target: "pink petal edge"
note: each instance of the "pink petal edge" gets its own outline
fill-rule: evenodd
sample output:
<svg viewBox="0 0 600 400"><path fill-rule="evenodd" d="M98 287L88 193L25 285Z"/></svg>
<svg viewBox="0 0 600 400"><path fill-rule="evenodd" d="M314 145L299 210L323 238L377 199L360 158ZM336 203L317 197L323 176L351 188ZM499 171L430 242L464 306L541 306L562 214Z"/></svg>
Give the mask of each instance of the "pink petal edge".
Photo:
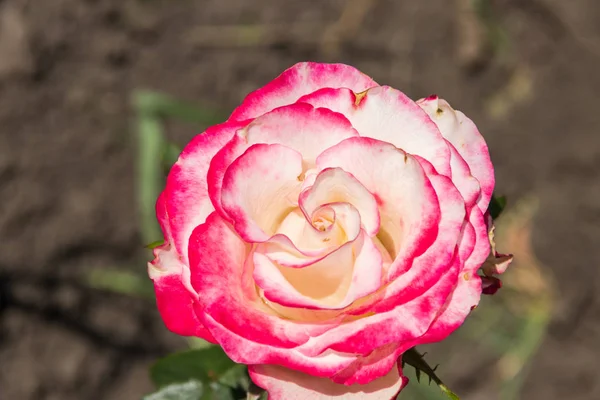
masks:
<svg viewBox="0 0 600 400"><path fill-rule="evenodd" d="M375 81L352 66L341 64L331 64L308 62L301 62L289 68L272 81L247 96L239 107L235 109L229 120L243 120L260 116L278 107L294 103L301 97L322 88L348 88L356 92L361 92L371 87L378 86Z"/></svg>
<svg viewBox="0 0 600 400"><path fill-rule="evenodd" d="M402 373L401 368L398 364L385 375L365 385L356 384L350 385L337 384L326 378L319 378L281 367L272 365L249 365L250 378L258 385L268 391L270 400L331 400L335 399L342 400L394 400L398 394L408 383L408 379Z"/></svg>

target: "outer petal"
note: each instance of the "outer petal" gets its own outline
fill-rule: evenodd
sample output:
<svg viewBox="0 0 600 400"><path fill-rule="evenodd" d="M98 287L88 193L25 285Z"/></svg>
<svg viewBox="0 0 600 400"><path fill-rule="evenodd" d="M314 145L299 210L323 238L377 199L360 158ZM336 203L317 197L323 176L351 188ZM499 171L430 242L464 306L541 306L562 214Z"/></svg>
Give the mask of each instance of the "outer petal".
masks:
<svg viewBox="0 0 600 400"><path fill-rule="evenodd" d="M492 165L487 145L484 139L473 122L461 112L453 109L446 101L435 96L431 96L417 102L428 114L432 120L436 123L442 134L456 149L460 155L467 163L473 176L478 179L481 187L481 197L478 201L478 205L482 212L485 212L489 203L493 190L495 182L493 165Z"/></svg>
<svg viewBox="0 0 600 400"><path fill-rule="evenodd" d="M398 394L408 382L407 378L403 376L401 368L398 364L384 376L365 385L356 384L349 386L337 384L326 378L319 378L277 366L269 365L251 365L249 369L250 376L255 383L268 391L270 400L327 400L331 399L348 400L388 400L395 399Z"/></svg>
<svg viewBox="0 0 600 400"><path fill-rule="evenodd" d="M235 131L243 127L247 123L228 122L208 128L204 134L197 135L184 149L175 165L171 168L163 194L165 205L163 210L157 209L158 220L162 222L164 234L170 233L171 238L167 237L167 241L172 241L177 251L181 256L185 264L187 264L187 249L189 237L194 228L203 223L208 215L214 210L208 195L207 175L211 159L234 135Z"/></svg>
<svg viewBox="0 0 600 400"><path fill-rule="evenodd" d="M298 345L309 341L311 337L316 337L338 325L340 321L330 321L315 323L304 323L287 320L276 314L258 297L252 277L251 263L245 266L248 250L246 245L217 213L212 213L206 222L195 230L190 240L190 255L193 287L197 292L202 294L195 305L196 314L230 358L239 363L248 364L258 363L284 365L317 376L329 376L348 366L355 359L354 355L328 351L316 357L309 357L296 349Z"/></svg>
<svg viewBox="0 0 600 400"><path fill-rule="evenodd" d="M474 228L466 231L461 240L459 253L467 254L463 270L459 275L456 287L444 306L441 310L439 315L425 335L413 343L415 345L438 342L444 339L461 326L464 321L473 308L479 303L482 290L481 278L475 273L485 260L489 252L490 247L485 223L481 211L475 207L470 214L470 224Z"/></svg>
<svg viewBox="0 0 600 400"><path fill-rule="evenodd" d="M385 375L398 363L400 355L408 348L404 344L396 343L391 343L376 349L368 355L363 357L359 357L349 366L335 375L331 378L334 382L345 385L360 384L365 384Z"/></svg>
<svg viewBox="0 0 600 400"><path fill-rule="evenodd" d="M449 147L451 151L451 158L452 180L464 199L467 209L470 209L480 201L481 195L481 187L478 180L471 174L471 170L466 162L458 153L455 147L449 143Z"/></svg>
<svg viewBox="0 0 600 400"><path fill-rule="evenodd" d="M196 316L193 307L197 295L191 286L189 278L189 268L183 264L181 258L172 244L168 242L154 249L154 260L148 263L148 273L154 283L157 305L159 311L167 328L178 335L187 336L198 336L214 343L215 340L210 333L203 325ZM168 216L165 210L165 192L159 196L156 207L159 221L166 238L171 238Z"/></svg>
<svg viewBox="0 0 600 400"><path fill-rule="evenodd" d="M178 335L185 336L194 336L199 337L214 343L216 342L214 338L195 315L194 306L194 298L183 284L179 275L172 274L170 275L158 275L153 277L157 305L158 309L167 328L171 331Z"/></svg>
<svg viewBox="0 0 600 400"><path fill-rule="evenodd" d="M512 254L502 254L497 252L494 237L494 231L495 229L492 218L487 211L484 215L488 231L488 235L490 244L490 253L481 269L485 276L490 277L497 274L503 274L514 259ZM491 280L497 286L497 281Z"/></svg>
<svg viewBox="0 0 600 400"><path fill-rule="evenodd" d="M231 115L230 120L242 120L256 117L281 106L294 103L301 97L316 90L323 88L348 88L359 93L378 84L372 79L353 67L342 64L328 64L308 62L296 64L285 71L279 76L263 87L249 94L238 108Z"/></svg>
<svg viewBox="0 0 600 400"><path fill-rule="evenodd" d="M484 276L485 277L481 277L481 281L482 293L488 295L494 295L498 290L502 288L502 283L500 279L494 277L490 277Z"/></svg>
<svg viewBox="0 0 600 400"><path fill-rule="evenodd" d="M325 107L342 114L349 120L360 135L390 143L408 153L421 156L432 163L438 173L450 176L450 151L444 139L436 126L427 115L419 106L400 91L386 86L372 88L364 93L356 94L347 89L323 89L303 97L298 101L308 103L318 107Z"/></svg>

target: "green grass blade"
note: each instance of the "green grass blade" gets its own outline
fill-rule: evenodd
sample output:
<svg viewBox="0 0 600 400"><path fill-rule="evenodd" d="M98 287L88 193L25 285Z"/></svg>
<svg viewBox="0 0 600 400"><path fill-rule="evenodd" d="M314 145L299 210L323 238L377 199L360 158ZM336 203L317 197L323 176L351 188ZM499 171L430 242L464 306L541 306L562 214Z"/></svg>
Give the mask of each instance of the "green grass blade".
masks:
<svg viewBox="0 0 600 400"><path fill-rule="evenodd" d="M163 172L161 162L163 155L165 144L162 125L158 118L147 113L140 113L138 116L138 144L137 193L138 207L140 214L140 222L142 239L144 243L151 243L161 238L162 234L155 216L155 203L164 183Z"/></svg>

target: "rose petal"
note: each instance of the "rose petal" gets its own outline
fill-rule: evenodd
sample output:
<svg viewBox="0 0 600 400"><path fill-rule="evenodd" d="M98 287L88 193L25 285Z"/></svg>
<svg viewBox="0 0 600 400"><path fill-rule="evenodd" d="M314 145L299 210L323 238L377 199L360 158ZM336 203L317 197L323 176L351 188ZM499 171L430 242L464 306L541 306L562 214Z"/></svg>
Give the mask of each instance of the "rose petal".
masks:
<svg viewBox="0 0 600 400"><path fill-rule="evenodd" d="M324 351L335 351L342 354L353 354L367 356L376 348L393 343L403 344L411 342L425 334L441 308L456 285L460 265L455 257L452 264L427 291L418 297L406 303L398 305L394 308L387 311L379 312L375 310L362 317L358 316L315 337L310 341L298 347L302 353L313 357L320 354Z"/></svg>
<svg viewBox="0 0 600 400"><path fill-rule="evenodd" d="M304 255L314 255L323 250L336 248L357 238L361 228L359 211L353 206L346 203L331 203L316 209L307 217L300 209L296 209L287 216L278 229L277 234L289 238L293 244L294 248L299 250ZM288 246L286 242L278 240L269 242L280 244L283 248ZM294 249L286 250L296 253ZM330 251L321 253L327 255Z"/></svg>
<svg viewBox="0 0 600 400"><path fill-rule="evenodd" d="M348 89L323 89L303 97L298 101L311 104L317 107L324 107L343 114L351 123L361 136L368 137L390 143L408 153L418 155L431 162L439 173L450 176L450 152L447 145L438 129L425 112L413 101L398 90L385 86L371 88L364 93L354 94Z"/></svg>
<svg viewBox="0 0 600 400"><path fill-rule="evenodd" d="M433 323L427 333L412 344L416 345L439 342L444 339L461 326L468 315L479 302L482 291L482 282L476 272L487 256L490 246L485 228L486 224L481 211L477 208L473 208L469 217L469 224L473 226L470 234L463 234L459 247L459 254L468 254L467 259L463 261L464 265L463 270L459 273L456 287L444 306L440 310L440 314ZM462 252L463 248L472 249L471 251Z"/></svg>
<svg viewBox="0 0 600 400"><path fill-rule="evenodd" d="M299 204L307 219L311 219L313 214L320 206L333 203L348 203L354 206L360 214L360 222L368 235L373 236L378 233L380 220L377 202L372 194L353 176L339 168L328 168L319 173L313 185L302 192L299 198Z"/></svg>
<svg viewBox="0 0 600 400"><path fill-rule="evenodd" d="M491 277L491 276L504 273L513 260L513 254L502 254L497 252L494 236L495 227L491 215L486 211L484 218L487 227L490 246L490 253L481 268L484 275Z"/></svg>
<svg viewBox="0 0 600 400"><path fill-rule="evenodd" d="M171 237L170 226L166 212L165 191L159 195L156 206L158 219L167 242L153 250L154 258L148 265L148 274L153 281L158 309L167 328L177 334L184 336L198 336L214 343L214 338L197 318L192 307L197 295L191 285L189 267L183 263L182 258L172 243L168 242Z"/></svg>
<svg viewBox="0 0 600 400"><path fill-rule="evenodd" d="M380 287L382 275L382 256L370 237L363 233L353 242L347 243L321 260L313 264L302 268L278 267L265 255L258 253L254 253L254 277L258 286L263 289L265 297L271 301L287 307L297 307L317 309L340 309L346 307L357 299L373 292Z"/></svg>
<svg viewBox="0 0 600 400"><path fill-rule="evenodd" d="M401 355L407 348L405 345L397 343L392 343L378 348L366 356L359 357L348 367L334 375L331 379L338 384L350 385L357 384L365 384L371 382L375 379L385 375L397 364Z"/></svg>
<svg viewBox="0 0 600 400"><path fill-rule="evenodd" d="M280 144L298 151L302 156L305 163L310 166L314 166L316 158L321 152L347 138L359 136L358 132L353 128L351 124L343 115L324 108L316 108L306 103L297 103L278 108L255 119L246 129L246 138L248 145L260 143L271 144Z"/></svg>
<svg viewBox="0 0 600 400"><path fill-rule="evenodd" d="M199 320L195 315L194 306L194 299L188 290L184 286L180 276L176 274L172 275L161 275L153 277L157 307L166 326L169 330L178 335L185 336L194 336L202 338L210 342L215 343L215 339Z"/></svg>
<svg viewBox="0 0 600 400"><path fill-rule="evenodd" d="M223 181L227 168L250 147L255 144L279 144L297 151L302 155L303 163L303 171L298 174L300 180L304 179L308 168L313 168L316 156L326 149L347 138L359 135L344 116L326 109L317 109L307 104L292 104L287 106L280 107L257 118L243 130L239 130L233 138L216 154L211 162L207 180L210 194L210 198L215 208L227 221L232 222L231 217L227 215L221 204L222 190Z"/></svg>
<svg viewBox="0 0 600 400"><path fill-rule="evenodd" d="M512 262L513 260L513 255L510 254L508 255L496 253L495 254L491 254L482 266L483 273L487 276L500 275L504 273Z"/></svg>
<svg viewBox="0 0 600 400"><path fill-rule="evenodd" d="M245 133L241 130L238 130L227 144L219 150L211 160L209 169L207 175L207 181L209 197L214 208L228 223L233 221L227 214L223 208L221 201L223 181L225 174L230 165L249 148L245 137Z"/></svg>
<svg viewBox="0 0 600 400"><path fill-rule="evenodd" d="M308 62L302 62L291 67L265 86L249 94L238 108L231 114L230 120L244 120L250 118L254 118L278 107L294 103L302 96L322 88L348 88L355 91L360 92L377 85L372 79L353 67L342 64L328 64Z"/></svg>
<svg viewBox="0 0 600 400"><path fill-rule="evenodd" d="M172 167L168 176L165 189L163 193L165 205L164 209L157 209L157 214L167 241L172 241L184 263L187 264L187 249L189 236L195 227L203 223L208 215L214 210L208 195L207 174L211 160L216 153L234 136L235 131L243 127L246 123L232 122L228 122L208 128L204 134L197 135L184 149L178 160Z"/></svg>
<svg viewBox="0 0 600 400"><path fill-rule="evenodd" d="M357 304L356 309L350 312L355 314L367 311L380 312L388 310L419 297L444 275L446 271L458 263L459 272L463 267L464 258L456 257L456 247L460 240L465 224L464 220L465 212L463 200L458 191L447 177L440 175L433 175L428 178L439 200L438 206L441 217L438 224L433 243L422 253L414 257L403 258L400 254L391 266L389 271L402 271L378 296L371 299L365 299L364 304Z"/></svg>
<svg viewBox="0 0 600 400"><path fill-rule="evenodd" d="M483 276L485 277L481 277L481 290L483 294L490 295L494 295L501 287L502 289L502 284L501 280L495 277L491 277Z"/></svg>
<svg viewBox="0 0 600 400"><path fill-rule="evenodd" d="M463 267L463 261L457 256L456 247L464 221L464 207L461 196L448 178L440 175L430 177L432 185L444 200L440 204L442 217L435 242L422 254L412 260L412 264L409 270L388 284L385 289L374 294L372 298L366 298L363 303L359 300L355 310L348 311L358 319L341 325L319 336L317 340L299 347L309 355L314 355L328 348L348 353L367 354L375 348L394 342L399 343L410 342L426 333L458 281L458 275ZM365 313L369 313L368 317L360 317Z"/></svg>
<svg viewBox="0 0 600 400"><path fill-rule="evenodd" d="M252 277L251 265L245 263L248 253L247 246L218 213L214 212L207 219L206 223L195 229L190 240L190 258L192 285L197 292L202 294L194 306L197 316L232 360L242 364L265 363L274 363L290 367L317 376L329 376L350 365L356 356L332 351L325 352L316 357L309 357L296 349L297 345L304 343L339 324L337 320L313 323L307 322L301 323L284 319L275 313L258 297Z"/></svg>
<svg viewBox="0 0 600 400"><path fill-rule="evenodd" d="M453 109L446 101L435 96L431 96L427 98L417 101L417 104L426 111L432 120L438 127L442 134L456 149L460 155L467 163L473 176L479 181L481 188L481 196L478 201L478 205L482 212L485 212L489 203L493 190L495 182L493 165L492 165L487 145L484 139L473 122L461 112Z"/></svg>
<svg viewBox="0 0 600 400"><path fill-rule="evenodd" d="M326 378L319 378L281 367L272 365L250 365L249 370L251 379L259 386L267 390L270 400L325 400L329 399L352 400L386 400L395 399L398 394L408 382L407 378L403 376L401 368L398 364L384 376L365 385L356 384L348 386L335 383Z"/></svg>
<svg viewBox="0 0 600 400"><path fill-rule="evenodd" d="M455 147L449 143L449 147L451 151L451 158L452 180L464 199L467 209L469 209L477 204L481 195L481 187L479 181L471 174L471 170L466 162L458 153Z"/></svg>
<svg viewBox="0 0 600 400"><path fill-rule="evenodd" d="M226 213L233 221L236 230L246 242L262 242L267 240L275 233L277 228L287 214L297 206L297 198L301 184L297 177L302 173L302 156L296 151L278 144L256 144L251 147L240 157L235 160L227 170L223 182L221 198L222 206Z"/></svg>
<svg viewBox="0 0 600 400"><path fill-rule="evenodd" d="M256 252L266 255L272 261L285 267L301 268L316 263L348 242L354 241L360 232L360 217L357 210L351 205L344 203L334 203L321 208L318 212L326 212L331 213L333 223L327 230L321 231L314 227L312 222L307 221L304 214L299 209L295 209L286 216L278 229L276 234L266 241L257 245Z"/></svg>
<svg viewBox="0 0 600 400"><path fill-rule="evenodd" d="M418 161L403 151L388 143L365 137L347 139L322 153L317 160L318 167L322 169L338 167L351 174L373 195L379 204L380 228L377 236L393 258L401 253L403 258L409 259L423 252L435 239L439 214L435 192L424 173Z"/></svg>

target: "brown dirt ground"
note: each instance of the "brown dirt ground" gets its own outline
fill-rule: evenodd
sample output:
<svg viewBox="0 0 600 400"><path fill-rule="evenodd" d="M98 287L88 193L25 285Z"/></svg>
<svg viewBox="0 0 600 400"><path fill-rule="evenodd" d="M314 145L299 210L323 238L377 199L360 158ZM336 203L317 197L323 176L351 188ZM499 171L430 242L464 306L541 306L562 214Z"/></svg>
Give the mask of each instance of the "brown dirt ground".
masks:
<svg viewBox="0 0 600 400"><path fill-rule="evenodd" d="M549 333L524 384L522 399L600 399L600 343L600 307L597 239L600 235L600 114L597 110L600 86L600 4L595 0L493 0L487 26L499 27L488 43L482 27L457 12L464 0L399 1L389 0L368 1L344 15L337 32L333 27L349 0L204 0L200 1L82 0L0 0L0 399L135 399L152 389L145 370L153 359L185 344L165 330L151 303L85 288L78 278L86 269L105 266L144 269L145 254L140 245L134 192L134 145L129 98L134 88L159 90L229 111L249 92L299 60L340 61L353 64L382 82L400 88L415 99L437 92L474 119L489 142L497 171L498 191L516 199L532 192L541 199L541 209L535 222L534 241L536 252L558 283L558 301ZM214 26L253 24L270 27L260 41L241 40ZM456 391L474 400L472 377L458 376ZM182 144L196 132L176 125L169 133Z"/></svg>

